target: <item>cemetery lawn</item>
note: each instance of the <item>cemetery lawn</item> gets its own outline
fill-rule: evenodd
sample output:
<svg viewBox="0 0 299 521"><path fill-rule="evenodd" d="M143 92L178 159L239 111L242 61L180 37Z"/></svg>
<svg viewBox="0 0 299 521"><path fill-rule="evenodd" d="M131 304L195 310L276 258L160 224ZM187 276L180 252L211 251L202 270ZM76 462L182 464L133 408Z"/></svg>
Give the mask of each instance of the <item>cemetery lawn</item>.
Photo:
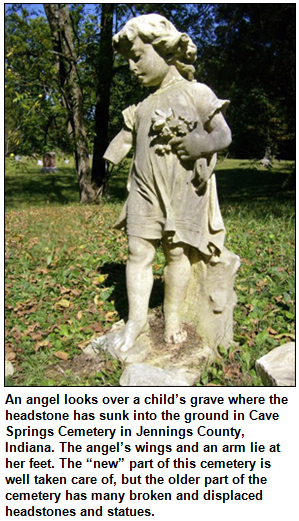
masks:
<svg viewBox="0 0 299 521"><path fill-rule="evenodd" d="M83 206L78 203L77 185L73 162L57 161L58 173L42 174L34 161L23 159L19 164L9 157L6 167L6 320L6 359L14 365L15 373L5 380L8 386L118 386L122 364L104 355L100 358L94 374L94 364L82 366L80 355L92 336L107 333L114 322L127 316L127 305L125 285L125 266L127 258L127 240L124 234L112 228L124 201L127 169L126 163L115 172L110 182L108 195L99 206ZM275 162L272 169L268 170L253 161L220 159L217 169L217 182L221 208L227 231L226 247L241 257L241 266L236 279L238 302L235 311L235 343L227 352L219 347L219 356L213 365L204 370L199 385L248 386L262 385L255 371L255 360L282 343L294 340L295 246L295 204L293 163L284 161ZM162 279L164 259L160 249L153 265L155 281L150 307L161 306L163 298Z"/></svg>

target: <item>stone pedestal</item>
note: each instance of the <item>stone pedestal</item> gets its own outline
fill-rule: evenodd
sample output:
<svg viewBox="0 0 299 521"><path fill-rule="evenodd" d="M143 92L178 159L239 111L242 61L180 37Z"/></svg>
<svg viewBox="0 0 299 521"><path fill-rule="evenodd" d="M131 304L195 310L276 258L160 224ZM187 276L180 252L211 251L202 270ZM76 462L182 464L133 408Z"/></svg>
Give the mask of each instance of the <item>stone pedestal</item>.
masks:
<svg viewBox="0 0 299 521"><path fill-rule="evenodd" d="M153 314L149 316L150 331L139 336L134 347L127 352L123 353L113 348L113 336L126 325L123 320L115 324L109 334L95 339L84 349L84 356L97 359L99 351L107 352L113 357L122 361L125 368L120 381L120 385L125 386L190 386L200 379L202 370L213 360L214 354L211 348L203 343L201 338L190 330L187 341L182 344L166 344L163 340L159 341L156 329L164 329L160 319Z"/></svg>
<svg viewBox="0 0 299 521"><path fill-rule="evenodd" d="M185 301L182 312L183 319L187 322L193 324L196 328L197 333L201 336L205 344L209 345L214 351L220 345L227 348L233 343L233 311L237 301L234 285L235 277L240 264L239 257L225 248L219 257L214 257L209 261L203 258L197 250L193 249L191 253L192 272Z"/></svg>
<svg viewBox="0 0 299 521"><path fill-rule="evenodd" d="M191 254L192 273L186 297L182 311L182 316L188 334L187 341L181 344L166 344L163 340L163 319L157 315L153 314L149 317L150 331L139 336L132 349L124 353L113 348L114 335L125 326L124 320L115 325L108 335L93 340L84 351L85 356L96 358L99 350L106 351L112 356L122 361L125 367L119 384L123 386L190 386L200 379L203 369L214 360L219 345L228 348L233 342L233 312L237 299L234 289L234 282L236 273L240 265L239 258L225 248L220 257L216 257L209 260L205 259L194 249ZM161 335L157 334L161 328Z"/></svg>

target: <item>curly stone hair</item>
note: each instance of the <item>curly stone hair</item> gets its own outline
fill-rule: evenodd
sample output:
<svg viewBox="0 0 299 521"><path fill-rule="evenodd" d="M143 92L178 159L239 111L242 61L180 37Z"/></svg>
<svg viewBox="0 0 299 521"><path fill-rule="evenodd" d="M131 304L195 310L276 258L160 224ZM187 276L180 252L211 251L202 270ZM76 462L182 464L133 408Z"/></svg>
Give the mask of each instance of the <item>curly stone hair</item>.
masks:
<svg viewBox="0 0 299 521"><path fill-rule="evenodd" d="M151 43L158 54L170 65L174 65L182 76L191 82L194 78L194 66L192 65L195 61L197 56L197 48L189 36L185 33L180 33L174 26L174 25L165 18L157 14L149 14L133 18L113 37L113 44L115 51L125 56L129 51L136 37L138 37L145 43Z"/></svg>

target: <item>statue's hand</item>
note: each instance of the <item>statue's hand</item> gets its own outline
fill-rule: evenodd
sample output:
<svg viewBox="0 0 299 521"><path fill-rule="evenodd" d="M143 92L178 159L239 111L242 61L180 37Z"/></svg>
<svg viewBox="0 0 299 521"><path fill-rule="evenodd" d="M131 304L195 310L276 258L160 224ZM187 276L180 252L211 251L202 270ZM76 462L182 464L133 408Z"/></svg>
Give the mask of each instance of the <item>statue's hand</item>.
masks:
<svg viewBox="0 0 299 521"><path fill-rule="evenodd" d="M205 132L200 134L196 129L184 136L172 138L169 143L177 154L180 159L184 161L194 161L201 157L205 156L208 152L212 145L209 142L209 134Z"/></svg>
<svg viewBox="0 0 299 521"><path fill-rule="evenodd" d="M208 156L228 147L231 142L231 132L224 119L222 114L217 113L212 119L206 127L208 131L197 128L191 132L181 137L176 137L170 140L169 143L174 149L181 160L188 161L199 159L199 158Z"/></svg>

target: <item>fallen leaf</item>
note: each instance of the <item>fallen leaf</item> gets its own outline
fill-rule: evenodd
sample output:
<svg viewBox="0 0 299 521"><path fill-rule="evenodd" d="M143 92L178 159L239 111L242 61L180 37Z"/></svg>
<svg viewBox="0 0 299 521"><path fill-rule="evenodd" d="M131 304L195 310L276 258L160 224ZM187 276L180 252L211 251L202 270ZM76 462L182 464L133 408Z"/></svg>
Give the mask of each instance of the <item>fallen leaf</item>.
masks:
<svg viewBox="0 0 299 521"><path fill-rule="evenodd" d="M99 285L103 283L108 277L110 275L106 274L102 274L98 276L93 278L91 282L95 285Z"/></svg>
<svg viewBox="0 0 299 521"><path fill-rule="evenodd" d="M97 332L96 333L104 331L103 330L103 328L101 324L100 323L96 323L90 326L93 332Z"/></svg>
<svg viewBox="0 0 299 521"><path fill-rule="evenodd" d="M29 325L27 329L25 329L22 333L23 336L29 335L29 334L34 332L36 329L40 327L40 324L39 323L35 323L30 325Z"/></svg>
<svg viewBox="0 0 299 521"><path fill-rule="evenodd" d="M54 352L54 356L55 356L60 359L65 361L68 360L69 355L68 354L68 353L60 351L56 351L58 352Z"/></svg>
<svg viewBox="0 0 299 521"><path fill-rule="evenodd" d="M63 309L69 308L70 304L70 301L66 299L62 299L55 304L55 308L65 308Z"/></svg>
<svg viewBox="0 0 299 521"><path fill-rule="evenodd" d="M5 360L7 361L11 361L15 360L16 356L16 353L12 351L10 351L5 353Z"/></svg>
<svg viewBox="0 0 299 521"><path fill-rule="evenodd" d="M290 333L283 333L278 335L277 336L276 334L275 339L288 338L289 338L295 341L295 335Z"/></svg>
<svg viewBox="0 0 299 521"><path fill-rule="evenodd" d="M239 377L241 376L241 372L240 365L238 364L234 364L234 365L227 367L225 365L224 370L224 374L226 378L234 378Z"/></svg>
<svg viewBox="0 0 299 521"><path fill-rule="evenodd" d="M89 303L88 312L92 314L97 314L98 312L98 311L93 302L91 302Z"/></svg>
<svg viewBox="0 0 299 521"><path fill-rule="evenodd" d="M42 338L43 337L41 333L34 333L31 335L31 339L36 341L40 341Z"/></svg>
<svg viewBox="0 0 299 521"><path fill-rule="evenodd" d="M82 350L84 350L86 346L90 343L91 339L89 339L84 341L83 341L78 344L77 343L77 347L78 347Z"/></svg>
<svg viewBox="0 0 299 521"><path fill-rule="evenodd" d="M75 296L79 296L81 295L81 291L77 289L72 289L71 292L72 295Z"/></svg>
<svg viewBox="0 0 299 521"><path fill-rule="evenodd" d="M107 361L102 369L108 373L111 373L114 369L115 367L113 363L111 362L113 361Z"/></svg>
<svg viewBox="0 0 299 521"><path fill-rule="evenodd" d="M71 293L71 289L69 288L62 287L60 291L61 295L62 295L66 294Z"/></svg>
<svg viewBox="0 0 299 521"><path fill-rule="evenodd" d="M108 322L113 322L115 318L118 314L117 311L108 311L105 315L105 320Z"/></svg>
<svg viewBox="0 0 299 521"><path fill-rule="evenodd" d="M46 347L49 347L51 345L49 340L42 340L44 341L38 342L35 344L35 348L34 349L36 353L40 348Z"/></svg>
<svg viewBox="0 0 299 521"><path fill-rule="evenodd" d="M17 343L21 342L22 336L20 331L18 327L19 326L14 326L11 331L11 335Z"/></svg>
<svg viewBox="0 0 299 521"><path fill-rule="evenodd" d="M93 299L96 306L100 306L104 303L100 300L100 295L96 294L98 295L95 295L94 299Z"/></svg>

